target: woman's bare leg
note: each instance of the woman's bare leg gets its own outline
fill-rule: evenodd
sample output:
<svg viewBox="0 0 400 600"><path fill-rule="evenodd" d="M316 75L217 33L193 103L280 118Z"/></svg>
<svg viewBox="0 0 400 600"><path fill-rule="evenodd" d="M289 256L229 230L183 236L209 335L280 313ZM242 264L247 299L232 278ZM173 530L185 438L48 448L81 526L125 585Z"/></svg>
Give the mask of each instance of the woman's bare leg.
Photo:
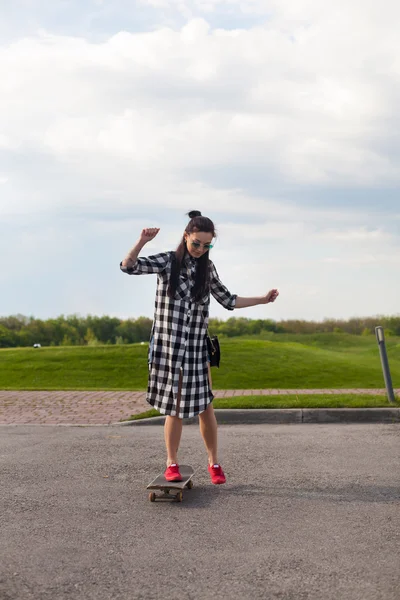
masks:
<svg viewBox="0 0 400 600"><path fill-rule="evenodd" d="M217 423L214 411L213 405L209 404L206 410L199 415L199 419L200 431L204 441L207 450L209 465L218 464L217 455ZM210 390L212 386L211 371L209 363L208 367Z"/></svg>
<svg viewBox="0 0 400 600"><path fill-rule="evenodd" d="M177 455L180 443L182 431L182 419L177 416L168 416L166 418L164 428L164 435L167 453L167 467L177 462ZM179 414L182 382L182 372L181 370L179 380L179 385L177 401L177 414Z"/></svg>

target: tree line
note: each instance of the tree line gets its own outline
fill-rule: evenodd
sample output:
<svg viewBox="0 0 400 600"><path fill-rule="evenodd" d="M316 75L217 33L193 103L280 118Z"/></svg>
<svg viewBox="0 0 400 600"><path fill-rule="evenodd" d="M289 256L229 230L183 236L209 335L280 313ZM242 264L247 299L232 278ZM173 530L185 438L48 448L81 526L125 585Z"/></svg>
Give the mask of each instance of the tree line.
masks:
<svg viewBox="0 0 400 600"><path fill-rule="evenodd" d="M21 315L0 317L0 347L26 347L38 344L45 346L58 346L116 344L129 344L149 341L153 319L145 317L125 320L107 316L61 316L51 319L43 320ZM231 317L225 321L217 319L209 319L209 334L224 337L230 337L261 334L267 332L276 334L285 333L293 334L344 333L359 335L368 335L374 333L376 325L383 325L386 335L400 335L400 316L381 316L377 317L353 318L346 320L326 319L322 321L288 320L280 321Z"/></svg>

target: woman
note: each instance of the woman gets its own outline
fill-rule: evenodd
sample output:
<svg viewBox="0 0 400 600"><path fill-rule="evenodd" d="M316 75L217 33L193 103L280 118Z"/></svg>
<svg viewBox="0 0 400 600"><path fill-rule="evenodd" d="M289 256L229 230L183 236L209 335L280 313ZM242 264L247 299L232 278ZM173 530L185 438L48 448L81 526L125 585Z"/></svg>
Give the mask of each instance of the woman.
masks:
<svg viewBox="0 0 400 600"><path fill-rule="evenodd" d="M230 293L220 280L214 264L209 260L209 252L216 234L213 222L198 211L193 211L189 213L190 219L177 250L138 258L140 252L146 243L152 240L160 232L158 228L144 229L135 245L120 264L121 271L131 275L158 274L154 317L149 350L149 372L147 401L166 417L164 431L167 454L167 465L165 476L168 481L181 481L177 457L182 431L182 419L199 415L200 430L207 450L209 463L208 468L212 483L225 484L226 478L217 457L217 423L212 404L213 397L206 341L209 312L210 292L222 306L229 310L273 302L279 294L275 288L262 297L244 298Z"/></svg>

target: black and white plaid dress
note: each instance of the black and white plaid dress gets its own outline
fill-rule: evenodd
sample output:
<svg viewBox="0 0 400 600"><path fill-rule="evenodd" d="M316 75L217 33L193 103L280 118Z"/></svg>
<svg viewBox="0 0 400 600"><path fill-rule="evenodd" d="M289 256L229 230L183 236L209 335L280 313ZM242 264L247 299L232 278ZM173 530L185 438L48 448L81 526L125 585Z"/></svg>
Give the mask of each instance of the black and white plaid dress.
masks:
<svg viewBox="0 0 400 600"><path fill-rule="evenodd" d="M231 310L235 308L237 294L230 293L220 280L214 264L210 261L210 288L198 302L193 301L191 297L197 260L186 253L181 269L178 286L174 299L169 298L167 291L171 272L173 252L166 252L147 257L139 257L132 268L120 266L121 270L130 275L157 274L157 284L154 319L151 336L153 348L149 348L149 374L147 396L147 401L162 414L188 418L203 412L212 401L214 397L209 385L208 374L206 335L209 315L210 293L226 309ZM182 368L182 384L179 416L176 411L180 372Z"/></svg>

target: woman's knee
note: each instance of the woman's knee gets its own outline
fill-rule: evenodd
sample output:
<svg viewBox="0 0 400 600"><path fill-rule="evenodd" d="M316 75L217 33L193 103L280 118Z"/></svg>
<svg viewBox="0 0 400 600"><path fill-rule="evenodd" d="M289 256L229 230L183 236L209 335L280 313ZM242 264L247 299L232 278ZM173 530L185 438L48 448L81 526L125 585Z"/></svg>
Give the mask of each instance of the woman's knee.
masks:
<svg viewBox="0 0 400 600"><path fill-rule="evenodd" d="M204 420L204 421L209 419L213 417L214 415L214 409L212 404L210 403L202 413L199 413L199 419Z"/></svg>

